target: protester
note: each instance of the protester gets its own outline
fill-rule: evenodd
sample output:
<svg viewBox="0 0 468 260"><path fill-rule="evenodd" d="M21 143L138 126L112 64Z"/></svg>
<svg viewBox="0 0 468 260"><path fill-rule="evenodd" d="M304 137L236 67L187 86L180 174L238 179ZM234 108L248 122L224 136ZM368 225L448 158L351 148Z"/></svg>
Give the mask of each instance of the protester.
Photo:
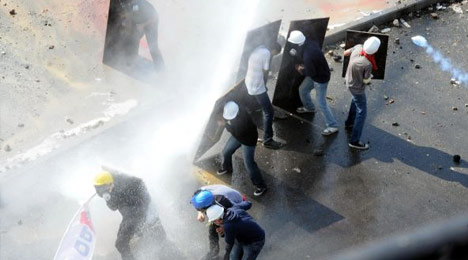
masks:
<svg viewBox="0 0 468 260"><path fill-rule="evenodd" d="M197 190L192 197L191 203L198 212L197 218L199 222L204 222L205 220L206 209L213 205L219 205L226 209L231 208L235 204L239 203L245 200L241 193L233 189L223 185L207 185L209 186L204 186ZM209 252L202 258L203 260L218 259L219 251L219 236L216 230L218 227L212 223L210 223L209 228Z"/></svg>
<svg viewBox="0 0 468 260"><path fill-rule="evenodd" d="M306 38L302 32L296 30L291 32L287 42L293 43L299 50L299 52L291 52L299 57L295 60L297 61L296 68L300 74L304 75L305 77L299 88L299 95L303 106L296 109L296 112L301 113L315 113L315 106L311 98L311 92L315 87L316 91L316 99L319 107L326 121L327 127L322 131L322 135L328 136L338 132L338 124L330 108L327 103L326 96L328 84L330 77L330 69L318 42L314 40Z"/></svg>
<svg viewBox="0 0 468 260"><path fill-rule="evenodd" d="M223 115L225 127L227 131L231 133L231 136L227 142L222 152L222 166L216 174L221 175L228 173L232 173L233 169L232 162L232 156L238 148L242 147L243 153L244 164L251 180L255 187L254 196L260 196L266 192L267 186L256 163L254 158L258 135L257 128L249 114L245 110L241 108L234 101L229 101L224 105Z"/></svg>
<svg viewBox="0 0 468 260"><path fill-rule="evenodd" d="M149 212L151 198L143 181L136 177L115 173L111 173L108 171L103 171L95 176L94 185L97 194L105 200L108 207L113 211L118 210L122 216L122 221L119 228L115 245L123 260L131 260L135 259L129 243L132 238L145 227L148 227L147 217L151 216L153 220L151 224L151 232L157 232L156 236L163 241L167 236L155 212Z"/></svg>
<svg viewBox="0 0 468 260"><path fill-rule="evenodd" d="M369 145L361 142L361 137L367 113L367 103L365 91L365 85L370 84L372 76L372 70L377 70L378 68L376 64L374 55L378 50L381 43L378 37L372 36L365 41L363 45L361 44L356 45L350 49L344 51L344 56L350 56L350 59L345 78L346 85L351 93L352 97L351 103L347 119L345 123L345 128L352 131L351 137L349 143L349 147L356 149L365 150L369 148Z"/></svg>
<svg viewBox="0 0 468 260"><path fill-rule="evenodd" d="M163 69L164 65L163 58L158 46L158 15L153 5L146 0L119 0L121 25L121 38L123 38L123 42L129 45L126 49L132 50L127 55L129 59L135 59L138 55L139 44L142 37L145 36L150 51L154 66L157 71Z"/></svg>
<svg viewBox="0 0 468 260"><path fill-rule="evenodd" d="M231 207L230 209L225 209L218 205L214 205L207 209L208 220L218 225L225 235L225 240L227 244L224 260L255 260L260 253L265 243L265 233L261 226L257 224L253 218L245 211L251 208L251 202L245 201Z"/></svg>
<svg viewBox="0 0 468 260"><path fill-rule="evenodd" d="M269 98L265 84L266 84L270 67L271 58L281 52L281 45L276 42L268 47L261 45L256 48L251 54L248 61L248 66L245 83L249 95L253 96L261 107L263 112L263 119L264 133L262 143L264 147L271 149L278 149L282 147L282 143L278 142L273 139L274 134L273 131L273 127L274 109Z"/></svg>

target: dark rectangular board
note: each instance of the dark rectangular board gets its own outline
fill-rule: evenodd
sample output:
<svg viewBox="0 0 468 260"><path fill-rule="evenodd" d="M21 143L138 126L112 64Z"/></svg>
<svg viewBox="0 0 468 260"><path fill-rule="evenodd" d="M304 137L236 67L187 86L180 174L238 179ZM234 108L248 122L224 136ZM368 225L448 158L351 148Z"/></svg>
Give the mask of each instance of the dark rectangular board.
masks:
<svg viewBox="0 0 468 260"><path fill-rule="evenodd" d="M237 75L237 81L244 79L246 75L248 66L248 60L250 56L254 49L261 45L268 46L277 41L281 24L281 20L273 22L263 26L249 31L246 38Z"/></svg>
<svg viewBox="0 0 468 260"><path fill-rule="evenodd" d="M385 76L386 62L388 46L389 36L384 34L364 32L349 30L346 32L345 45L345 50L353 47L358 44L363 44L369 37L373 36L377 37L381 40L381 44L379 49L375 55L376 65L377 63L378 70L372 72L373 76L373 79L383 80ZM345 77L347 68L348 67L350 56L345 56L343 63L342 77Z"/></svg>
<svg viewBox="0 0 468 260"><path fill-rule="evenodd" d="M301 75L295 70L295 58L289 54L290 51L295 45L288 42L284 48L282 60L273 98L273 104L292 113L296 113L296 108L302 106L298 91L299 86L305 77ZM320 19L300 20L291 22L289 31L287 36L288 38L292 30L300 30L309 39L317 41L322 49L329 20L329 18L318 18Z"/></svg>

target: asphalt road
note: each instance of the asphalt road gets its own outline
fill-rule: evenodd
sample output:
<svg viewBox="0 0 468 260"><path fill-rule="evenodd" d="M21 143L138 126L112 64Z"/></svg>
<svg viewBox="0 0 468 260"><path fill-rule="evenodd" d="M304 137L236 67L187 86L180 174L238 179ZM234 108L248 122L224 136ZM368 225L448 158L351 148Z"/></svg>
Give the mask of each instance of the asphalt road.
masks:
<svg viewBox="0 0 468 260"><path fill-rule="evenodd" d="M347 146L347 136L342 126L338 135L325 138L320 135L324 123L320 113L306 121L291 117L274 123L277 136L288 143L284 149L273 151L258 147L257 160L271 189L262 198L251 198L254 204L251 213L266 230L267 242L259 259L328 259L334 254L403 232L409 232L428 224L467 212L468 165L466 147L468 89L450 85L450 75L441 71L423 51L410 42L410 37L419 34L424 35L433 47L439 49L462 68L468 67L465 59L468 22L465 17L448 10L439 13L440 19L434 20L427 15L409 21L412 29L392 29L387 62L386 80L373 82L367 92L369 109L363 137L371 146L370 150L362 152L351 151ZM166 110L157 107L77 144L64 148L23 167L10 170L1 181L0 216L0 259L51 259L68 222L78 207L78 201L92 192L91 179L97 165L103 162L133 170L147 182L169 236L191 260L200 257L206 249L206 231L203 225L196 222L194 212L188 202L193 190L199 185L193 174L191 161L192 149L175 139L163 140L153 136L163 133L157 123L171 121L176 114L191 112L184 109ZM119 218L98 201L93 202L91 210L99 238L95 259L116 259L113 243ZM340 74L342 64L329 59L334 69L328 95L332 98L331 106L341 125L345 120L350 98ZM233 176L221 178L248 195L253 191L238 155ZM461 154L462 162L457 165L451 161L454 154ZM201 166L209 172L215 169L209 160ZM182 124L179 137L190 130L191 126ZM314 149L322 149L325 156L313 156ZM164 103L177 103L177 97L172 97ZM393 43L395 37L400 38L400 46ZM414 64L420 64L422 69L416 69ZM400 126L391 126L396 121Z"/></svg>

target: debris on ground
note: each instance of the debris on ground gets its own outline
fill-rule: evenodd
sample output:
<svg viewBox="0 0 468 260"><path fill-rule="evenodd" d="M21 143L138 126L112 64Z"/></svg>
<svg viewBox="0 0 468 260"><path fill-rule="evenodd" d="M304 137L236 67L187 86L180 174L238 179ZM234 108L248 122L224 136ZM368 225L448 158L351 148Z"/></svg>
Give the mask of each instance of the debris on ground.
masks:
<svg viewBox="0 0 468 260"><path fill-rule="evenodd" d="M56 47L54 45L50 45L49 48L50 49L54 49Z"/></svg>
<svg viewBox="0 0 468 260"><path fill-rule="evenodd" d="M410 28L412 27L402 18L400 18L400 23L404 25L405 27Z"/></svg>
<svg viewBox="0 0 468 260"><path fill-rule="evenodd" d="M301 173L301 170L298 168L296 167L291 170L298 173Z"/></svg>
<svg viewBox="0 0 468 260"><path fill-rule="evenodd" d="M377 33L381 30L375 25L373 25L368 31L368 32L373 33Z"/></svg>
<svg viewBox="0 0 468 260"><path fill-rule="evenodd" d="M463 11L460 5L461 4L454 4L450 6L452 10L456 13L461 14L463 14Z"/></svg>
<svg viewBox="0 0 468 260"><path fill-rule="evenodd" d="M399 20L398 19L394 19L393 22L393 26L398 27L400 27L401 26Z"/></svg>
<svg viewBox="0 0 468 260"><path fill-rule="evenodd" d="M334 57L335 55L334 51L333 50L329 50L327 53L330 57Z"/></svg>
<svg viewBox="0 0 468 260"><path fill-rule="evenodd" d="M444 10L447 8L439 3L437 3L436 6L436 10ZM432 10L433 10L433 9L431 6Z"/></svg>
<svg viewBox="0 0 468 260"><path fill-rule="evenodd" d="M344 44L346 43L342 43L341 45L340 43L340 48L343 49L344 49L346 45Z"/></svg>
<svg viewBox="0 0 468 260"><path fill-rule="evenodd" d="M458 164L458 162L459 164L461 160L461 156L457 154L453 156L453 161Z"/></svg>
<svg viewBox="0 0 468 260"><path fill-rule="evenodd" d="M458 85L460 85L460 81L456 80L458 79L452 78L450 81L451 84L455 86Z"/></svg>
<svg viewBox="0 0 468 260"><path fill-rule="evenodd" d="M21 128L25 126L24 125L23 123L19 123L18 126L19 127Z"/></svg>
<svg viewBox="0 0 468 260"><path fill-rule="evenodd" d="M391 28L385 28L380 31L380 32L386 34L384 33L388 33L391 32Z"/></svg>
<svg viewBox="0 0 468 260"><path fill-rule="evenodd" d="M69 118L68 119L67 117L66 122L70 124L74 124L74 121Z"/></svg>
<svg viewBox="0 0 468 260"><path fill-rule="evenodd" d="M395 44L399 45L400 43L400 38L395 38L394 43L395 41Z"/></svg>
<svg viewBox="0 0 468 260"><path fill-rule="evenodd" d="M15 9L13 9L9 11L9 14L13 16L15 16L17 13Z"/></svg>
<svg viewBox="0 0 468 260"><path fill-rule="evenodd" d="M397 122L393 122L392 125L393 126L397 127L398 125L399 127L399 123Z"/></svg>
<svg viewBox="0 0 468 260"><path fill-rule="evenodd" d="M313 151L313 155L316 156L323 156L324 155L324 151L320 149L316 149Z"/></svg>
<svg viewBox="0 0 468 260"><path fill-rule="evenodd" d="M386 95L383 96L384 100L388 100L390 98Z"/></svg>
<svg viewBox="0 0 468 260"><path fill-rule="evenodd" d="M437 13L430 13L431 17L434 19L438 19L439 18Z"/></svg>
<svg viewBox="0 0 468 260"><path fill-rule="evenodd" d="M426 112L425 111L421 111L422 116L423 115L426 115Z"/></svg>
<svg viewBox="0 0 468 260"><path fill-rule="evenodd" d="M417 69L421 69L421 65L420 64L416 64L415 67Z"/></svg>
<svg viewBox="0 0 468 260"><path fill-rule="evenodd" d="M341 62L342 58L342 56L334 56L333 59L335 62Z"/></svg>
<svg viewBox="0 0 468 260"><path fill-rule="evenodd" d="M468 104L465 104L465 107L468 108Z"/></svg>
<svg viewBox="0 0 468 260"><path fill-rule="evenodd" d="M452 107L453 112L454 111L458 111L458 108L456 107Z"/></svg>
<svg viewBox="0 0 468 260"><path fill-rule="evenodd" d="M392 100L391 97L388 101L389 104L393 104L395 102L393 98Z"/></svg>

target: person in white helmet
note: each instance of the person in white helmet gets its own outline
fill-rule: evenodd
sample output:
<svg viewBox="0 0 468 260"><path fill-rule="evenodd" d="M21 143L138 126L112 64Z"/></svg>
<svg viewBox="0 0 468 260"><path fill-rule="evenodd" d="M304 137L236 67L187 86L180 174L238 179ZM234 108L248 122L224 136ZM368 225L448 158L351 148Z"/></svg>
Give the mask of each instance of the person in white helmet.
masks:
<svg viewBox="0 0 468 260"><path fill-rule="evenodd" d="M257 259L265 243L265 232L261 226L257 224L253 218L245 211L251 208L252 203L245 201L234 205L230 209L226 209L218 205L214 205L208 208L206 213L209 221L220 227L225 235L226 246L224 260L252 260Z"/></svg>
<svg viewBox="0 0 468 260"><path fill-rule="evenodd" d="M263 112L263 117L264 133L262 143L264 147L271 149L277 149L281 148L283 144L274 140L273 125L274 109L269 98L265 84L270 67L270 62L272 57L280 53L282 48L280 44L275 42L269 46L261 45L254 49L254 51L249 55L247 73L245 79L245 84L249 95L253 96L261 107Z"/></svg>
<svg viewBox="0 0 468 260"><path fill-rule="evenodd" d="M223 123L227 131L231 133L231 136L228 140L222 152L222 166L216 174L221 175L228 173L232 173L233 169L232 162L232 156L238 148L242 147L244 163L246 169L252 182L255 187L254 196L260 196L266 192L267 186L257 165L254 158L258 135L257 128L249 114L244 109L239 107L234 101L228 101L224 106L222 115L224 119Z"/></svg>
<svg viewBox="0 0 468 260"><path fill-rule="evenodd" d="M315 112L315 106L311 98L311 92L315 87L316 91L316 99L319 107L325 119L327 126L322 132L322 135L328 136L338 132L338 124L330 108L327 103L326 96L328 84L330 77L330 69L323 53L317 41L306 38L302 32L296 30L291 32L287 42L295 44L296 48L291 54L296 56L297 63L296 68L300 74L304 75L305 77L299 88L299 95L303 106L296 109L296 112L301 113L311 113Z"/></svg>
<svg viewBox="0 0 468 260"><path fill-rule="evenodd" d="M365 92L365 85L370 84L372 76L372 71L378 69L375 60L375 54L379 49L381 42L377 37L373 36L365 41L363 45L361 44L356 45L350 49L344 51L344 56L350 56L349 66L348 64L345 80L346 85L351 93L352 97L349 113L345 125L346 130L352 131L350 140L348 145L352 148L361 150L365 150L369 148L369 145L360 141L367 113L367 102Z"/></svg>

